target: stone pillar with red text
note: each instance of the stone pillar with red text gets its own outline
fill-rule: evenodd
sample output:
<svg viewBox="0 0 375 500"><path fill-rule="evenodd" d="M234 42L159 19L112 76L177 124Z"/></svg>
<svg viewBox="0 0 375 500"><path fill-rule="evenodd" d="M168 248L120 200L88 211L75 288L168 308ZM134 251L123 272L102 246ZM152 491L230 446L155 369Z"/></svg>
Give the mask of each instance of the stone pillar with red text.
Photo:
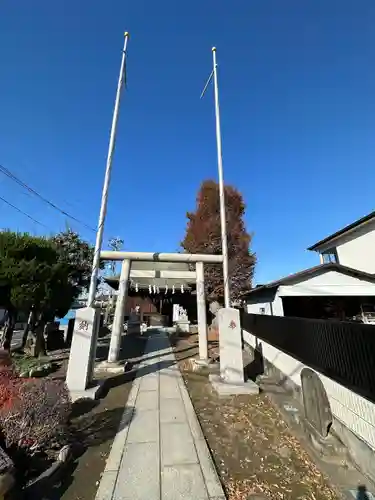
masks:
<svg viewBox="0 0 375 500"><path fill-rule="evenodd" d="M221 308L218 312L219 341L220 353L220 376L223 382L234 384L242 384L245 382L243 357L242 350L242 340L240 318L239 310L232 308Z"/></svg>

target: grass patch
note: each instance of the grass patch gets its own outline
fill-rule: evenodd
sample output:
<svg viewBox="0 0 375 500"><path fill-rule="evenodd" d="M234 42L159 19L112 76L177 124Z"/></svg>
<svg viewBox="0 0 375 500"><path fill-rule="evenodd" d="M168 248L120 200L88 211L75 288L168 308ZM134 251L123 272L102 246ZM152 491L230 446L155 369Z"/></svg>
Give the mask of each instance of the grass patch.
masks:
<svg viewBox="0 0 375 500"><path fill-rule="evenodd" d="M12 353L12 359L15 369L17 373L29 372L31 369L38 368L44 365L46 361L40 360L42 359L35 358L26 354L16 353Z"/></svg>

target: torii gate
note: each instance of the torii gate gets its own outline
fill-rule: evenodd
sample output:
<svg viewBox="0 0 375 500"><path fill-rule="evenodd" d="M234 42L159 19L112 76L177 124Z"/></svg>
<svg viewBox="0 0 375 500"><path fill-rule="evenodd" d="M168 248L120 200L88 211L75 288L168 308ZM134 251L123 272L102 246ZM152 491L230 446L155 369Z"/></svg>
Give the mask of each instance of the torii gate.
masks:
<svg viewBox="0 0 375 500"><path fill-rule="evenodd" d="M199 347L199 358L202 363L208 362L207 324L206 315L206 306L204 284L204 264L221 264L223 260L223 255L174 253L130 252L102 251L100 255L101 260L122 261L119 289L109 350L108 363L116 366L119 356L126 301L128 290L131 266L132 261L157 262L177 262L195 264L195 271L190 271L189 277L196 279L197 308ZM81 397L94 397L100 385L92 386L98 332L99 328L99 310L92 307L77 310L66 381L73 399ZM168 271L168 278L187 278L186 271Z"/></svg>
<svg viewBox="0 0 375 500"><path fill-rule="evenodd" d="M101 260L122 261L118 296L116 306L112 332L108 360L109 364L118 362L121 341L121 337L123 332L123 321L128 290L131 265L132 261L195 263L196 271L160 271L170 278L196 278L198 328L199 344L199 356L201 361L208 361L206 307L204 283L204 263L215 264L219 264L223 262L222 255L191 254L177 253L162 253L128 252L104 251L101 254Z"/></svg>

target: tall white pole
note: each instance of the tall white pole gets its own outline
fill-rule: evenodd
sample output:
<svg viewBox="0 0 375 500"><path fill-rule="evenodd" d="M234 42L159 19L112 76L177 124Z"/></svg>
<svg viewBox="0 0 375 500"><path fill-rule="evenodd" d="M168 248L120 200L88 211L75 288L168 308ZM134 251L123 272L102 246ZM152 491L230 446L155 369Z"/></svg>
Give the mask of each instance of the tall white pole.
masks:
<svg viewBox="0 0 375 500"><path fill-rule="evenodd" d="M95 300L96 290L100 260L100 253L102 245L105 219L107 210L108 193L111 175L113 155L115 144L120 102L122 89L124 85L125 71L125 65L127 45L129 37L129 33L126 31L123 50L119 77L114 109L109 145L107 159L100 211L95 247L90 286L88 297L88 306L92 306Z"/></svg>
<svg viewBox="0 0 375 500"><path fill-rule="evenodd" d="M225 199L223 172L222 155L221 133L218 86L217 68L216 55L216 48L212 47L213 59L213 73L214 85L215 105L216 127L217 155L218 164L219 186L220 208L221 232L223 263L224 295L224 301L226 309L230 307L229 273L228 268L228 254L227 233L226 222Z"/></svg>

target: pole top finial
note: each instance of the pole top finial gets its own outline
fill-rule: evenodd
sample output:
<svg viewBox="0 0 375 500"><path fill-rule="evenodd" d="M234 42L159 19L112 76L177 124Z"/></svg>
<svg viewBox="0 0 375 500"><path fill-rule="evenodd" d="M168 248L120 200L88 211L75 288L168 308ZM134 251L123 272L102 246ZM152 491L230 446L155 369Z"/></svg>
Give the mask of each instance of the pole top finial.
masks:
<svg viewBox="0 0 375 500"><path fill-rule="evenodd" d="M212 47L212 52L216 52L216 47Z"/></svg>
<svg viewBox="0 0 375 500"><path fill-rule="evenodd" d="M128 31L127 30L124 34L124 37L129 37L130 36Z"/></svg>

